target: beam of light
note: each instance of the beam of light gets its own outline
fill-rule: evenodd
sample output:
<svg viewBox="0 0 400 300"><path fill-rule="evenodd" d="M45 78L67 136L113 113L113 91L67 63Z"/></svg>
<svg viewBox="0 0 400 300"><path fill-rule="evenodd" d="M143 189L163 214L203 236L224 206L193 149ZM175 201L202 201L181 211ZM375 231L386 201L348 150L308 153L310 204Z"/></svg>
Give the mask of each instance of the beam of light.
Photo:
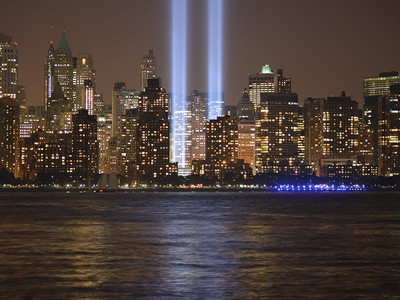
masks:
<svg viewBox="0 0 400 300"><path fill-rule="evenodd" d="M222 53L223 51L223 0L208 0L208 94L208 119L215 119L219 116L223 115L223 65Z"/></svg>
<svg viewBox="0 0 400 300"><path fill-rule="evenodd" d="M186 105L187 73L187 0L172 0L172 100L172 158L174 162L178 162L179 169L186 167Z"/></svg>

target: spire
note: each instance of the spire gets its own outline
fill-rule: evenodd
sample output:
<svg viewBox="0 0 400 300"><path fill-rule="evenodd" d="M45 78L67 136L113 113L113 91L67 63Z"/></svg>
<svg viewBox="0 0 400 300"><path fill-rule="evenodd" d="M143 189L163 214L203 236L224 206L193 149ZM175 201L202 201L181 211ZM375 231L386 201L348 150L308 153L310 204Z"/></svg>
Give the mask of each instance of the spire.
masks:
<svg viewBox="0 0 400 300"><path fill-rule="evenodd" d="M72 50L69 47L68 42L66 36L66 32L65 27L62 32L61 40L60 40L57 50L62 50L70 52Z"/></svg>

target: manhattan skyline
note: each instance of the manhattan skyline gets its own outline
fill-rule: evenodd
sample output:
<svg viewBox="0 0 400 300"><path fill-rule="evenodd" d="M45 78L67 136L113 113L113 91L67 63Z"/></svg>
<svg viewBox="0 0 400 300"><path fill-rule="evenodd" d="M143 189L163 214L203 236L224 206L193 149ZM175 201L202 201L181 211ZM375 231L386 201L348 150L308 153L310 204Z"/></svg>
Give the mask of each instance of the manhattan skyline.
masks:
<svg viewBox="0 0 400 300"><path fill-rule="evenodd" d="M400 70L400 63L397 59L396 42L391 33L398 29L395 14L400 5L397 1L370 1L356 2L336 1L332 3L312 1L300 4L294 1L229 0L224 3L224 91L226 104L235 104L241 96L243 88L247 87L248 73L257 73L264 64L269 64L274 69L282 68L293 80L293 90L299 94L300 101L307 97L324 97L344 91L361 104L362 79L383 71ZM82 3L71 1L67 7L61 1L48 6L44 0L33 3L25 1L15 1L3 4L4 11L16 11L18 16L6 15L0 20L1 31L9 35L18 43L20 72L19 82L26 86L28 105L43 105L43 64L50 39L57 45L62 31L65 26L70 47L75 54L86 52L92 53L98 75L97 82L99 92L103 93L106 103L110 103L113 84L118 81L126 82L128 87L140 89L140 75L138 71L143 54L153 48L159 64L159 73L167 90L172 92L171 65L171 26L170 1L145 1L121 1L116 4L109 2L99 5L93 1ZM189 1L188 95L193 89L207 91L207 1Z"/></svg>

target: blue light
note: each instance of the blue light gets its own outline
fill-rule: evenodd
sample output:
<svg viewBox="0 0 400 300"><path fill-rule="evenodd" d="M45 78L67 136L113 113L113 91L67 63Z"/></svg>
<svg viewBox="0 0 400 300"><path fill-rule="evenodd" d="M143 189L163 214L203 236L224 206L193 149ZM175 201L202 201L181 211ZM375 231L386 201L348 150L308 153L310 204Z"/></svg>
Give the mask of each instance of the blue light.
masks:
<svg viewBox="0 0 400 300"><path fill-rule="evenodd" d="M222 57L223 47L223 0L208 0L208 94L208 119L215 119L219 116L223 115L223 74L223 61Z"/></svg>
<svg viewBox="0 0 400 300"><path fill-rule="evenodd" d="M178 163L179 168L186 168L186 157L185 153L186 145L186 117L185 113L186 109L187 72L187 0L172 0L172 83L172 95L171 99L172 105L172 157L173 161Z"/></svg>

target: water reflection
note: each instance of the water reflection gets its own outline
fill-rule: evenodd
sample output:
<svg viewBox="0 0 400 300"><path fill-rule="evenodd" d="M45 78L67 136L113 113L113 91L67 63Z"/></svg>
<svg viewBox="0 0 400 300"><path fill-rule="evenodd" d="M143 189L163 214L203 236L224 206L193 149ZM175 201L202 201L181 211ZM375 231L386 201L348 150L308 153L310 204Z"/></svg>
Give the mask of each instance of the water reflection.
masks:
<svg viewBox="0 0 400 300"><path fill-rule="evenodd" d="M398 194L391 194L377 204L375 194L353 194L351 199L345 194L325 194L322 200L319 195L270 194L266 193L243 194L189 193L176 194L160 193L140 193L142 194L84 195L64 195L44 194L40 195L0 194L0 283L1 299L32 299L81 299L185 298L202 299L275 299L312 298L336 299L347 298L380 299L399 295L399 239L400 231Z"/></svg>

